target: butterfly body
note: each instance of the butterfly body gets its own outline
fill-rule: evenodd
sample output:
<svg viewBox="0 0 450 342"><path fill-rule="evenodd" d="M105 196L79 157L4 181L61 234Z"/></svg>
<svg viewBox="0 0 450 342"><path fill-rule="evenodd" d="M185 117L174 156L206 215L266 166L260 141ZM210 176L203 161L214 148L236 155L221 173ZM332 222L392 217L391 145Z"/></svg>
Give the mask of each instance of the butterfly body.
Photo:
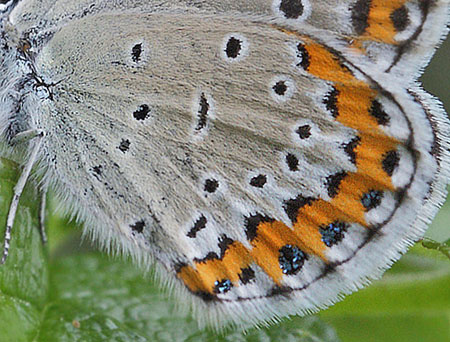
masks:
<svg viewBox="0 0 450 342"><path fill-rule="evenodd" d="M1 77L5 140L29 129L46 132L38 153L45 179L86 223L86 232L104 246L126 254L148 267L154 260L162 277L175 285L181 296L191 297L198 320L218 326L228 323L246 326L290 314L316 311L375 278L417 239L422 236L427 223L442 200L448 177L448 121L438 102L421 90L414 80L440 38L448 16L438 12L449 8L447 1L337 1L335 9L321 1L258 1L247 2L205 1L195 6L183 1L156 1L143 5L136 1L106 2L75 1L67 4L63 1L20 1L4 24L3 70L14 77ZM437 29L429 22L434 16Z"/></svg>

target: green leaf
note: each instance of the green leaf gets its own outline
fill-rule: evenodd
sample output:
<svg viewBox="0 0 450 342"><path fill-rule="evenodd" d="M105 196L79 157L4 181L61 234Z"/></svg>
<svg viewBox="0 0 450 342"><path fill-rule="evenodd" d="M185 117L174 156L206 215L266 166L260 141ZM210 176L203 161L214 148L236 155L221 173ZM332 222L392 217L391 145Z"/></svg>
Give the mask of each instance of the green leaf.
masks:
<svg viewBox="0 0 450 342"><path fill-rule="evenodd" d="M367 288L351 295L342 302L319 314L324 320L334 326L343 342L350 341L416 342L440 342L448 341L450 336L450 263L445 259L427 257L415 251L417 248L405 256L390 270L386 273L382 280L375 282Z"/></svg>
<svg viewBox="0 0 450 342"><path fill-rule="evenodd" d="M317 318L301 319L285 322L275 327L251 331L246 334L230 331L222 336L208 330L199 331L195 322L191 317L180 312L173 301L162 294L160 289L154 285L150 275L144 277L141 271L125 261L113 260L95 253L65 257L51 266L51 302L58 303L52 307L52 311L62 310L60 320L53 319L59 314L46 315L45 321L50 320L49 326L54 326L53 339L45 335L37 341L61 341L62 338L75 330L82 337L73 341L83 341L86 337L90 341L102 341L103 337L110 341L121 341L121 337L133 332L135 342L142 338L153 341L276 341L282 336L285 341L336 341L333 331ZM73 320L80 323L80 327L77 331L72 324ZM93 328L98 335L92 335ZM67 307L76 309L68 311Z"/></svg>
<svg viewBox="0 0 450 342"><path fill-rule="evenodd" d="M422 242L422 244L425 248L437 250L450 259L450 239L443 243L438 242L434 240L428 238L424 238Z"/></svg>
<svg viewBox="0 0 450 342"><path fill-rule="evenodd" d="M176 303L161 291L150 276L124 260L114 260L99 253L80 253L79 239L69 248L68 244L75 234L67 228L53 225L68 224L65 220L49 217L49 238L57 236L51 247L52 254L49 259L41 243L38 224L39 195L30 183L21 199L14 227L10 252L6 264L0 267L0 342L91 342L198 341L269 341L334 342L338 341L335 331L318 317L294 318L264 329L253 329L245 333L230 329L220 334L210 330L199 330L195 321L186 313L177 309ZM0 159L0 217L2 226L0 234L3 233L13 188L18 177L18 171L13 163Z"/></svg>

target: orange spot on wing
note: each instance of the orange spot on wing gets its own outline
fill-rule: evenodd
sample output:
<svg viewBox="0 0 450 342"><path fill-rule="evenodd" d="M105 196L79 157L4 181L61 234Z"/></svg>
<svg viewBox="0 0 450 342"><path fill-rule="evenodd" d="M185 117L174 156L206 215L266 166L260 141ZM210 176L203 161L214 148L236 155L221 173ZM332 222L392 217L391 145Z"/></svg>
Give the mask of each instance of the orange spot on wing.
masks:
<svg viewBox="0 0 450 342"><path fill-rule="evenodd" d="M376 95L376 91L372 89L365 83L361 81L353 82L349 84L336 84L335 88L338 90L339 94L337 98L337 106L339 115L337 116L337 120L346 126L352 128L362 131L371 130L378 130L378 124L375 118L370 115L369 112L372 102Z"/></svg>
<svg viewBox="0 0 450 342"><path fill-rule="evenodd" d="M399 32L397 32L391 19L391 14L410 0L372 0L371 2L368 20L368 26L363 36L372 40L373 40L390 44L396 44L395 35Z"/></svg>
<svg viewBox="0 0 450 342"><path fill-rule="evenodd" d="M350 71L345 67L341 63L338 57L333 54L325 47L316 43L311 42L306 44L305 48L309 55L310 61L310 65L308 68L308 72L315 76L325 80L336 82L349 82L355 79ZM309 41L308 39L305 41Z"/></svg>
<svg viewBox="0 0 450 342"><path fill-rule="evenodd" d="M365 134L361 136L361 144L356 148L357 156L357 160L358 173L363 174L366 179L362 182L369 183L374 187L392 191L395 190L390 176L383 170L382 166L383 156L388 152L395 149L399 143L397 140L381 134Z"/></svg>

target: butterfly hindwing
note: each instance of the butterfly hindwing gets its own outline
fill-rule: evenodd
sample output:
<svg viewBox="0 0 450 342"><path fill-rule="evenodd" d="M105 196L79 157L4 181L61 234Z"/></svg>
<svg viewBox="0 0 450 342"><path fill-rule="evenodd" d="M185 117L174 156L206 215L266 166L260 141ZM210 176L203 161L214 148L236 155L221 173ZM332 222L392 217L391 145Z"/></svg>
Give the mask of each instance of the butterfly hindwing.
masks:
<svg viewBox="0 0 450 342"><path fill-rule="evenodd" d="M360 69L308 31L295 30L247 17L214 16L166 14L112 15L105 13L69 23L53 36L36 61L40 73L60 82L54 87L45 128L50 134L44 145L47 158L58 157L50 169L60 178L66 177L72 193L88 216L96 216L94 233L102 242L114 236L120 247L138 259L155 258L172 278L191 293L195 302L213 317L218 312L225 312L227 320L238 324L266 320L283 314L307 312L335 301L341 292L348 292L369 276L375 276L419 231L408 231L420 202L414 203L409 188L416 186L425 194L436 167L430 155L426 167L412 144L412 126L401 105L413 106L406 94L389 94ZM60 50L71 55L71 63L63 64ZM107 27L111 40L97 33ZM83 180L75 170L76 166L84 168ZM355 263L361 265L355 272L348 271ZM367 245L374 252L360 253ZM405 230L391 231L393 226L402 226ZM420 164L424 174L416 174ZM48 59L60 66L47 65ZM417 115L424 115L416 104Z"/></svg>

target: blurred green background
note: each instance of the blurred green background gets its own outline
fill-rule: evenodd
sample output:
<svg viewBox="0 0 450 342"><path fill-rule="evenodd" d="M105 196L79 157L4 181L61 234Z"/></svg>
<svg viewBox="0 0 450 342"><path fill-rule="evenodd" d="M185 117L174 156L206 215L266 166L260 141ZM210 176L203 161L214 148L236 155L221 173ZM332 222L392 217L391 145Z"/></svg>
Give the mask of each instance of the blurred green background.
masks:
<svg viewBox="0 0 450 342"><path fill-rule="evenodd" d="M317 315L304 318L296 317L260 330L253 329L246 334L229 330L219 334L206 330L198 330L196 323L175 304L153 281L151 275L143 276L141 271L128 262L115 259L94 251L86 242L80 246L80 229L74 223L55 215L48 217L49 245L43 249L38 232L36 191L30 183L21 201L13 237L10 256L6 265L0 267L0 342L32 342L171 341L268 341L337 342L375 341L392 342L450 342L450 260L436 250L426 249L419 243L380 280ZM450 39L439 50L423 77L425 89L441 98L448 112L450 108ZM0 237L17 175L16 165L7 161L0 162ZM446 202L427 233L428 237L441 242L450 239L450 201Z"/></svg>

